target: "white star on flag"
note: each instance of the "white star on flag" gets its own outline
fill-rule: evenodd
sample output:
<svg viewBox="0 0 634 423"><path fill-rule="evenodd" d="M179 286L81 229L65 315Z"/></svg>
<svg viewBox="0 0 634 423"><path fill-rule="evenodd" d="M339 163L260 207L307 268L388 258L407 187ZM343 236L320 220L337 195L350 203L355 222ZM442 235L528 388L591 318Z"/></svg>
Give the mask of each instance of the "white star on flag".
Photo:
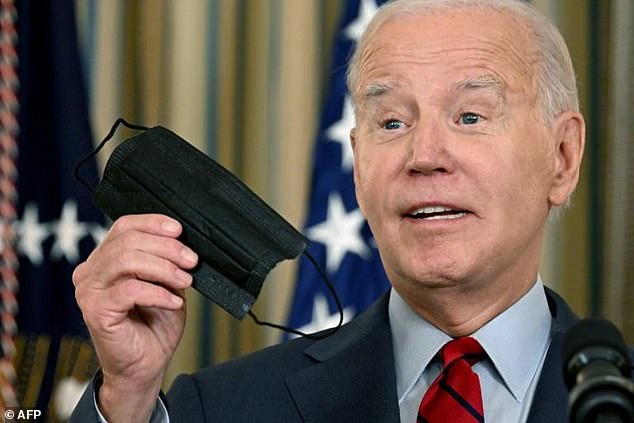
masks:
<svg viewBox="0 0 634 423"><path fill-rule="evenodd" d="M76 263L79 259L79 242L88 232L87 224L78 221L77 204L72 200L67 200L64 204L61 215L60 220L54 224L54 231L56 236L56 240L51 251L51 258L57 258L65 257L69 263Z"/></svg>
<svg viewBox="0 0 634 423"><path fill-rule="evenodd" d="M104 239L106 236L108 232L108 230L101 225L97 224L93 224L90 229L90 233L94 241L95 245L99 245Z"/></svg>
<svg viewBox="0 0 634 423"><path fill-rule="evenodd" d="M360 37L363 32L365 28L372 18L378 9L375 0L362 0L360 6L359 14L356 20L350 23L345 29L345 33L347 37L351 39L356 41Z"/></svg>
<svg viewBox="0 0 634 423"><path fill-rule="evenodd" d="M33 265L41 265L44 257L43 254L42 243L51 233L47 225L40 223L39 218L38 205L32 202L25 205L21 221L17 222L18 244L18 251L29 259Z"/></svg>
<svg viewBox="0 0 634 423"><path fill-rule="evenodd" d="M346 94L343 106L342 114L340 119L326 130L326 134L328 138L340 144L342 151L342 168L346 170L351 170L353 165L353 153L349 137L351 129L354 127L354 113L350 96Z"/></svg>
<svg viewBox="0 0 634 423"><path fill-rule="evenodd" d="M329 273L333 273L337 271L344 257L347 252L355 253L365 258L370 252L361 235L361 230L365 221L360 209L356 209L350 212L346 212L343 202L339 193L332 193L329 195L327 219L319 224L308 229L307 234L309 238L326 246L326 267Z"/></svg>
<svg viewBox="0 0 634 423"><path fill-rule="evenodd" d="M325 297L320 294L315 294L312 312L312 318L307 324L299 328L298 331L308 334L335 327L338 325L340 318L340 314L338 310L333 314L330 313L328 303ZM351 320L355 313L352 307L347 307L343 309L343 324L344 324ZM299 335L292 335L292 337L296 337Z"/></svg>

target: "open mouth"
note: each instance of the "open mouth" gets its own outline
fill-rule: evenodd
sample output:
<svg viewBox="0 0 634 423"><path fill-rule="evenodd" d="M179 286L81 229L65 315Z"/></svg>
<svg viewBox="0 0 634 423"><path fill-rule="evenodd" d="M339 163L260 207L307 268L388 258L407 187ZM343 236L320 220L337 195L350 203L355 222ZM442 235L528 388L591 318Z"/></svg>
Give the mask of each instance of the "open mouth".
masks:
<svg viewBox="0 0 634 423"><path fill-rule="evenodd" d="M468 210L456 209L443 206L427 206L425 207L418 208L406 214L405 217L414 219L431 220L444 220L457 219L465 216L470 213Z"/></svg>

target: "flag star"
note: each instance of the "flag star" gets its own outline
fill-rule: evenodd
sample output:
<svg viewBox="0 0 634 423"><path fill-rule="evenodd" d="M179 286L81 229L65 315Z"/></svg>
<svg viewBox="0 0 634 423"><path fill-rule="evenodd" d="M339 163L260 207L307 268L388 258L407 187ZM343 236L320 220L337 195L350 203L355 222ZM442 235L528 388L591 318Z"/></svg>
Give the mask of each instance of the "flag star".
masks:
<svg viewBox="0 0 634 423"><path fill-rule="evenodd" d="M344 31L346 36L351 39L356 41L361 35L372 18L378 9L375 0L362 0L360 6L358 18L352 22L346 27Z"/></svg>
<svg viewBox="0 0 634 423"><path fill-rule="evenodd" d="M329 197L327 219L319 224L308 229L307 232L309 238L326 246L326 268L331 274L337 271L346 253L351 252L359 255L364 258L369 254L369 250L364 241L361 235L361 230L365 221L359 208L347 213L339 193L331 193Z"/></svg>
<svg viewBox="0 0 634 423"><path fill-rule="evenodd" d="M327 137L331 140L337 142L341 145L342 153L342 168L346 170L351 170L353 163L353 153L350 141L350 132L354 125L354 113L351 101L350 96L346 94L343 106L342 115L339 121L338 121L327 129L326 132Z"/></svg>
<svg viewBox="0 0 634 423"><path fill-rule="evenodd" d="M43 261L43 253L42 244L45 239L50 235L50 231L47 225L39 222L39 214L37 204L30 202L25 205L21 221L17 223L18 241L18 251L27 257L33 265L41 265Z"/></svg>
<svg viewBox="0 0 634 423"><path fill-rule="evenodd" d="M90 382L86 381L80 381L71 376L67 376L59 381L55 387L52 399L55 405L56 414L59 419L65 421L69 419L75 407L78 403L82 396L83 392Z"/></svg>
<svg viewBox="0 0 634 423"><path fill-rule="evenodd" d="M100 244L108 233L108 230L101 225L99 224L93 224L90 228L90 233L96 245Z"/></svg>
<svg viewBox="0 0 634 423"><path fill-rule="evenodd" d="M330 313L328 303L325 297L320 294L315 294L311 321L299 328L297 330L307 334L316 332L330 328L336 327L339 323L340 319L340 315L338 310L333 314ZM352 307L345 307L343 310L343 322L344 324L351 320L354 315L354 311ZM293 335L295 338L297 335Z"/></svg>
<svg viewBox="0 0 634 423"><path fill-rule="evenodd" d="M77 204L72 200L67 200L64 204L61 215L60 220L54 224L54 231L56 236L56 240L51 251L51 257L58 259L64 256L69 263L76 263L79 259L79 242L88 232L87 224L78 221Z"/></svg>

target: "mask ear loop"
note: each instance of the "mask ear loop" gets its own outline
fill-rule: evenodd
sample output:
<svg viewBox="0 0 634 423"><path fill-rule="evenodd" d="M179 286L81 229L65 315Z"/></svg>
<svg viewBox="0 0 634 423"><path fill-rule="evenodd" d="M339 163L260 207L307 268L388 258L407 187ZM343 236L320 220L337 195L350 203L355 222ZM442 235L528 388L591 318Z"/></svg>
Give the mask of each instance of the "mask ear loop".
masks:
<svg viewBox="0 0 634 423"><path fill-rule="evenodd" d="M122 118L118 118L114 123L106 136L93 151L77 162L74 169L75 178L85 186L92 192L95 192L96 188L87 182L80 174L80 168L89 160L96 156L96 155L114 135L120 124L122 124L127 127L134 130L145 130L150 129L147 127L130 123Z"/></svg>
<svg viewBox="0 0 634 423"><path fill-rule="evenodd" d="M248 313L257 325L270 327L301 336L311 339L322 339L334 334L343 325L344 315L342 305L333 284L323 270L312 256L306 251L304 251L304 255L309 259L319 274L334 298L339 314L339 321L336 326L317 333L306 333L286 326L259 320L251 310Z"/></svg>

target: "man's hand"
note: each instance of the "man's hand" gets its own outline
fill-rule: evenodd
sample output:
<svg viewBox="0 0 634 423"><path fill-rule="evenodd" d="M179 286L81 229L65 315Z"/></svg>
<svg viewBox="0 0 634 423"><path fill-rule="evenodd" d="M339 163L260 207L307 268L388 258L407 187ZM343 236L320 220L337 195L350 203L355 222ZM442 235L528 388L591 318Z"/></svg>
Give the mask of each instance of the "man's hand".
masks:
<svg viewBox="0 0 634 423"><path fill-rule="evenodd" d="M104 240L85 261L76 268L72 278L76 288L76 298L92 337L103 370L103 383L98 393L100 410L110 423L121 421L148 421L154 407L166 368L183 334L186 314L184 290L192 284L192 276L186 272L197 264L197 254L176 239L182 232L181 224L168 217L154 214L124 216L117 220Z"/></svg>

